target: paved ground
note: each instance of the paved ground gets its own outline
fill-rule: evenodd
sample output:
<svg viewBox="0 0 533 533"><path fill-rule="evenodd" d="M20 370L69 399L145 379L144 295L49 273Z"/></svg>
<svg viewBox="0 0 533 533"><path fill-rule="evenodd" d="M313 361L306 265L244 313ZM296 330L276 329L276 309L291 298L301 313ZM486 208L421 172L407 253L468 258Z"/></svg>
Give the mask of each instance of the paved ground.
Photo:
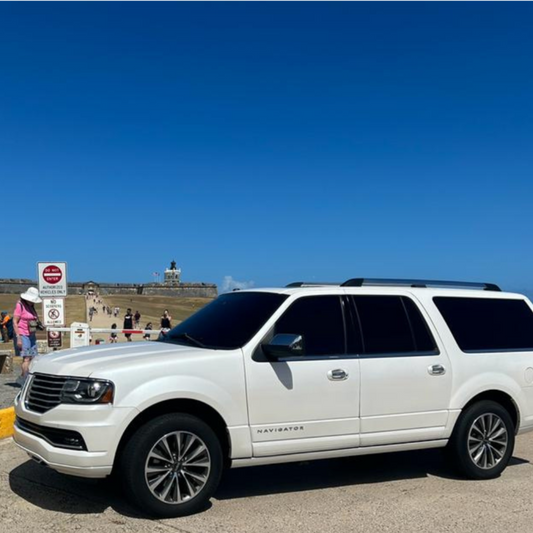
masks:
<svg viewBox="0 0 533 533"><path fill-rule="evenodd" d="M14 372L9 374L0 374L0 409L9 407L13 405L13 401L20 388L15 382L18 375L20 375L20 358L15 358L14 365Z"/></svg>
<svg viewBox="0 0 533 533"><path fill-rule="evenodd" d="M158 521L145 520L121 498L120 491L105 483L62 476L32 462L9 440L0 441L0 522L3 531L14 533L91 531L119 532L142 531L195 533L256 532L399 532L531 533L533 529L533 435L519 437L513 462L500 479L486 482L472 482L455 477L448 468L440 451L415 452L228 471L209 509L200 514L187 518Z"/></svg>

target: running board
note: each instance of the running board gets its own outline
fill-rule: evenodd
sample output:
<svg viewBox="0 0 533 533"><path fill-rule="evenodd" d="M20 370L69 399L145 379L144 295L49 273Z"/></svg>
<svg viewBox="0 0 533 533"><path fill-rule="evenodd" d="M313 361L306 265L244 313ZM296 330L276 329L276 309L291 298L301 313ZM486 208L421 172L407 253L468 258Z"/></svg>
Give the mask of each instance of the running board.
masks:
<svg viewBox="0 0 533 533"><path fill-rule="evenodd" d="M448 442L447 438L442 440L426 441L398 444L373 446L334 450L273 456L241 459L232 459L231 468L237 468L285 463L326 459L338 458L354 456L406 451L439 448L445 447Z"/></svg>

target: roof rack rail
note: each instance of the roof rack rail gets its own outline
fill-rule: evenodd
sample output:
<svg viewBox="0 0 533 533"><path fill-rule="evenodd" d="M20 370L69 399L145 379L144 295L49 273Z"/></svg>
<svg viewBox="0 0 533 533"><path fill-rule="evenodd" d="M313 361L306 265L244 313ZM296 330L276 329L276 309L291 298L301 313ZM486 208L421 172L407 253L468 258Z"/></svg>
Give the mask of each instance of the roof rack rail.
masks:
<svg viewBox="0 0 533 533"><path fill-rule="evenodd" d="M426 288L430 286L448 288L472 288L490 291L502 291L497 284L489 283L455 281L431 280L405 279L390 279L368 278L355 278L347 280L341 286L357 287L368 286L402 286Z"/></svg>
<svg viewBox="0 0 533 533"><path fill-rule="evenodd" d="M310 287L317 286L338 286L342 285L340 283L328 282L309 282L297 281L299 282L294 282L290 283L285 286L287 288Z"/></svg>

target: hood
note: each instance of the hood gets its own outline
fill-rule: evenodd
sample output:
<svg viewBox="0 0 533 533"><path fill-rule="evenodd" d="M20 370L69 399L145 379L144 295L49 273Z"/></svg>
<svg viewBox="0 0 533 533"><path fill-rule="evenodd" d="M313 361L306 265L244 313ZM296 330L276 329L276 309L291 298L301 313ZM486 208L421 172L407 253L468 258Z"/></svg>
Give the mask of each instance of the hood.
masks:
<svg viewBox="0 0 533 533"><path fill-rule="evenodd" d="M213 354L213 350L202 349L190 346L158 342L144 342L138 342L91 346L64 350L39 356L35 358L30 368L30 372L79 377L88 377L94 374L97 377L105 377L106 372L117 368L126 369L141 366L165 363L170 357L174 361L176 357L185 359L189 356L196 358L202 354Z"/></svg>

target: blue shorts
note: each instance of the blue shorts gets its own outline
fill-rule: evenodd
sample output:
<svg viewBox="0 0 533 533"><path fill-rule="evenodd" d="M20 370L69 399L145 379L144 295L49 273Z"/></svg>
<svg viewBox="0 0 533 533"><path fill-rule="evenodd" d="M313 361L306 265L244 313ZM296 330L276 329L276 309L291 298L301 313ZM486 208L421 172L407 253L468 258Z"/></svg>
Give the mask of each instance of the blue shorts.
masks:
<svg viewBox="0 0 533 533"><path fill-rule="evenodd" d="M14 336L15 353L16 356L27 357L34 357L38 355L38 352L35 333L30 333L30 335L21 335L22 343L22 348L19 349L17 343L17 338L18 337Z"/></svg>

